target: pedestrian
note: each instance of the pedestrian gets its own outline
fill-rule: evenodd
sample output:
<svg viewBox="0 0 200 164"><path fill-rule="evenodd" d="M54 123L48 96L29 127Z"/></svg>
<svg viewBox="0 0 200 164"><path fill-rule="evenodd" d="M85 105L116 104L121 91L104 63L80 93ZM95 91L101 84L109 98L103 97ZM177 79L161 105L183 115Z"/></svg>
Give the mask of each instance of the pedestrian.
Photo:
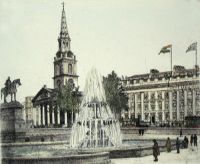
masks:
<svg viewBox="0 0 200 164"><path fill-rule="evenodd" d="M142 137L144 134L144 129L142 129Z"/></svg>
<svg viewBox="0 0 200 164"><path fill-rule="evenodd" d="M194 146L197 146L197 141L198 139L196 134L194 134Z"/></svg>
<svg viewBox="0 0 200 164"><path fill-rule="evenodd" d="M188 148L188 144L189 142L187 137L185 136L184 138L185 148Z"/></svg>
<svg viewBox="0 0 200 164"><path fill-rule="evenodd" d="M194 137L192 133L190 139L190 141L191 146L192 146L194 141Z"/></svg>
<svg viewBox="0 0 200 164"><path fill-rule="evenodd" d="M181 138L183 134L182 129L181 127L180 132L180 136Z"/></svg>
<svg viewBox="0 0 200 164"><path fill-rule="evenodd" d="M171 141L169 137L168 136L166 143L167 152L171 152Z"/></svg>
<svg viewBox="0 0 200 164"><path fill-rule="evenodd" d="M177 153L180 153L180 141L178 137L177 136L176 145Z"/></svg>
<svg viewBox="0 0 200 164"><path fill-rule="evenodd" d="M141 135L141 129L137 130L139 131L139 135Z"/></svg>
<svg viewBox="0 0 200 164"><path fill-rule="evenodd" d="M154 141L153 150L154 161L157 162L158 160L158 155L160 155L159 147L157 142L154 138L153 143Z"/></svg>

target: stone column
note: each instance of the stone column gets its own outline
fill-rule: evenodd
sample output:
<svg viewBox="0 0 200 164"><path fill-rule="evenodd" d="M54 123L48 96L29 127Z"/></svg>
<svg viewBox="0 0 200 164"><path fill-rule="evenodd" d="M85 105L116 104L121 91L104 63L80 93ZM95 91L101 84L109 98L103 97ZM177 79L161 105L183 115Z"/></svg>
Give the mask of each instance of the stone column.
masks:
<svg viewBox="0 0 200 164"><path fill-rule="evenodd" d="M142 92L141 95L141 119L144 120L144 92Z"/></svg>
<svg viewBox="0 0 200 164"><path fill-rule="evenodd" d="M156 110L155 117L155 122L158 122L158 110L159 112L158 105L158 91L155 91L155 112Z"/></svg>
<svg viewBox="0 0 200 164"><path fill-rule="evenodd" d="M193 115L196 115L196 92L193 88L193 92L191 93L193 93L192 98L193 105L192 106L193 111Z"/></svg>
<svg viewBox="0 0 200 164"><path fill-rule="evenodd" d="M37 120L39 121L37 121L39 126L41 125L41 108L38 106L37 105L38 118Z"/></svg>
<svg viewBox="0 0 200 164"><path fill-rule="evenodd" d="M158 112L156 110L155 115L155 123L158 122L159 118L158 120Z"/></svg>
<svg viewBox="0 0 200 164"><path fill-rule="evenodd" d="M152 93L148 92L148 101L149 99L148 104L149 111L151 111L151 103L150 102L151 98L151 94Z"/></svg>
<svg viewBox="0 0 200 164"><path fill-rule="evenodd" d="M180 110L179 109L180 105L180 101L179 90L177 90L177 121L181 120L180 119Z"/></svg>
<svg viewBox="0 0 200 164"><path fill-rule="evenodd" d="M65 120L64 121L65 126L67 127L68 126L67 121L67 112L65 110L64 116Z"/></svg>
<svg viewBox="0 0 200 164"><path fill-rule="evenodd" d="M148 116L148 122L151 122L151 115L149 111Z"/></svg>
<svg viewBox="0 0 200 164"><path fill-rule="evenodd" d="M131 116L131 112L129 107L128 113L128 117L130 120Z"/></svg>
<svg viewBox="0 0 200 164"><path fill-rule="evenodd" d="M172 122L173 121L172 112L173 109L171 108L173 107L172 104L173 103L172 98L172 91L169 91L169 112L170 122Z"/></svg>
<svg viewBox="0 0 200 164"><path fill-rule="evenodd" d="M74 122L74 113L72 109L71 116L71 124L75 123Z"/></svg>
<svg viewBox="0 0 200 164"><path fill-rule="evenodd" d="M33 111L33 121L35 127L37 124L37 107L36 107L32 109Z"/></svg>
<svg viewBox="0 0 200 164"><path fill-rule="evenodd" d="M165 113L166 112L162 111L162 122L165 122Z"/></svg>
<svg viewBox="0 0 200 164"><path fill-rule="evenodd" d="M52 123L54 126L55 122L55 113L53 107L52 108Z"/></svg>
<svg viewBox="0 0 200 164"><path fill-rule="evenodd" d="M49 105L47 105L47 124L49 127L50 123L50 118Z"/></svg>
<svg viewBox="0 0 200 164"><path fill-rule="evenodd" d="M151 111L151 101L150 103L151 97L151 92L148 92L148 103L149 117L149 121L152 125L152 119L151 116L152 118Z"/></svg>
<svg viewBox="0 0 200 164"><path fill-rule="evenodd" d="M40 105L40 115L41 125L43 125L43 107L44 106Z"/></svg>
<svg viewBox="0 0 200 164"><path fill-rule="evenodd" d="M158 111L158 92L156 90L155 95L155 111Z"/></svg>
<svg viewBox="0 0 200 164"><path fill-rule="evenodd" d="M137 98L137 93L134 94L135 108L135 118L138 118L138 106L137 101L138 103Z"/></svg>
<svg viewBox="0 0 200 164"><path fill-rule="evenodd" d="M60 124L60 109L58 109L57 114L57 124Z"/></svg>
<svg viewBox="0 0 200 164"><path fill-rule="evenodd" d="M187 90L184 90L184 116L187 116Z"/></svg>
<svg viewBox="0 0 200 164"><path fill-rule="evenodd" d="M131 110L130 112L131 108L131 101L132 103L131 92L128 96L128 104L129 108L128 113L128 117L130 120L130 116Z"/></svg>
<svg viewBox="0 0 200 164"><path fill-rule="evenodd" d="M42 124L45 125L45 107L46 106L42 105Z"/></svg>
<svg viewBox="0 0 200 164"><path fill-rule="evenodd" d="M165 91L162 91L162 120L164 123L165 119Z"/></svg>

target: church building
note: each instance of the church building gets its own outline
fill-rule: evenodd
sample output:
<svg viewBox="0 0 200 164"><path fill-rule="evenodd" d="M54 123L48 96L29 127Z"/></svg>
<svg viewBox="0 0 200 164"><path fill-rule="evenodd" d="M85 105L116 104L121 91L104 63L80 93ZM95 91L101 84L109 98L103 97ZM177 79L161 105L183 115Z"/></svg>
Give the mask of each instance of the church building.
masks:
<svg viewBox="0 0 200 164"><path fill-rule="evenodd" d="M45 84L34 97L32 100L34 108L33 117L34 126L39 127L53 127L58 126L56 127L67 126L72 118L73 121L73 114L62 111L61 111L57 108L56 107L56 98L55 96L61 86L65 85L68 83L72 84L75 88L78 87L78 83L77 66L77 62L75 54L72 52L70 47L71 41L68 31L64 6L64 3L63 6L61 20L61 24L60 33L58 39L58 50L54 58L54 74L53 78L54 88L47 88Z"/></svg>

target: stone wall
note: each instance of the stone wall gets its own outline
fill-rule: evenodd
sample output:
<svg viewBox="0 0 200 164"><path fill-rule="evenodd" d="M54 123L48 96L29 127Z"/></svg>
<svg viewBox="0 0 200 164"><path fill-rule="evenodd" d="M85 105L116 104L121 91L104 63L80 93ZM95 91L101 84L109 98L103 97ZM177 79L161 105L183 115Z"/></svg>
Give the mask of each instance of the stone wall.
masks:
<svg viewBox="0 0 200 164"><path fill-rule="evenodd" d="M142 147L140 148L132 148L118 149L110 151L110 158L128 158L141 157L146 156L154 154L153 153L152 147ZM166 147L164 146L159 146L160 153L161 152L166 152ZM176 149L175 144L172 145L172 150L175 150Z"/></svg>
<svg viewBox="0 0 200 164"><path fill-rule="evenodd" d="M53 164L84 164L82 163L89 164L107 164L111 163L110 159L109 158L109 153L107 152L100 152L102 153L84 154L73 155L61 157L42 157L44 158L36 157L32 157L28 158L20 157L2 158L2 164L11 164L9 163L16 164Z"/></svg>
<svg viewBox="0 0 200 164"><path fill-rule="evenodd" d="M178 128L172 127L169 128L165 127L144 127L143 129L145 130L144 133L145 134L166 135L179 135L180 133L180 129L181 129L179 126ZM195 134L200 135L200 128L182 128L183 136L184 135L188 135ZM135 127L129 127L125 128L121 128L122 133L125 134L139 134L139 129L141 128Z"/></svg>
<svg viewBox="0 0 200 164"><path fill-rule="evenodd" d="M70 128L34 128L32 129L28 129L30 130L26 132L26 138L30 138L29 139L30 142L34 142L41 141L42 137L46 143L46 141L68 141L70 140L70 136L71 130Z"/></svg>

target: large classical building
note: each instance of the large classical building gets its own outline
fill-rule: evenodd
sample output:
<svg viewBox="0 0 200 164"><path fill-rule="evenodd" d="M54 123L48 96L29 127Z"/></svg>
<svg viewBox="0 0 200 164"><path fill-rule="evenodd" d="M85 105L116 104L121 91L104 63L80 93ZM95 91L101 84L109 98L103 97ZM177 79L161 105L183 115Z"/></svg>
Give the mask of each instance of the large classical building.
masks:
<svg viewBox="0 0 200 164"><path fill-rule="evenodd" d="M185 116L191 116L200 115L200 96L199 67L195 65L195 68L191 69L186 69L182 66L174 66L172 71L160 72L155 69L150 70L150 73L143 74L130 76L123 79L123 83L127 94L129 98L129 116L131 115L138 120L141 121L149 122L153 124L160 123L179 123L184 121Z"/></svg>
<svg viewBox="0 0 200 164"><path fill-rule="evenodd" d="M73 114L72 113L72 118L69 113L61 111L60 111L56 105L56 100L55 96L57 92L60 87L67 84L68 83L73 84L76 88L78 85L77 64L76 56L75 56L71 50L70 45L71 40L68 31L65 12L64 8L64 4L63 7L61 21L61 26L60 33L58 39L58 50L54 58L54 74L53 78L54 88L48 88L45 84L34 97L32 100L35 111L33 115L33 121L35 126L46 126L44 127L53 126L61 126L66 125L66 127L70 120L68 119L73 118Z"/></svg>

